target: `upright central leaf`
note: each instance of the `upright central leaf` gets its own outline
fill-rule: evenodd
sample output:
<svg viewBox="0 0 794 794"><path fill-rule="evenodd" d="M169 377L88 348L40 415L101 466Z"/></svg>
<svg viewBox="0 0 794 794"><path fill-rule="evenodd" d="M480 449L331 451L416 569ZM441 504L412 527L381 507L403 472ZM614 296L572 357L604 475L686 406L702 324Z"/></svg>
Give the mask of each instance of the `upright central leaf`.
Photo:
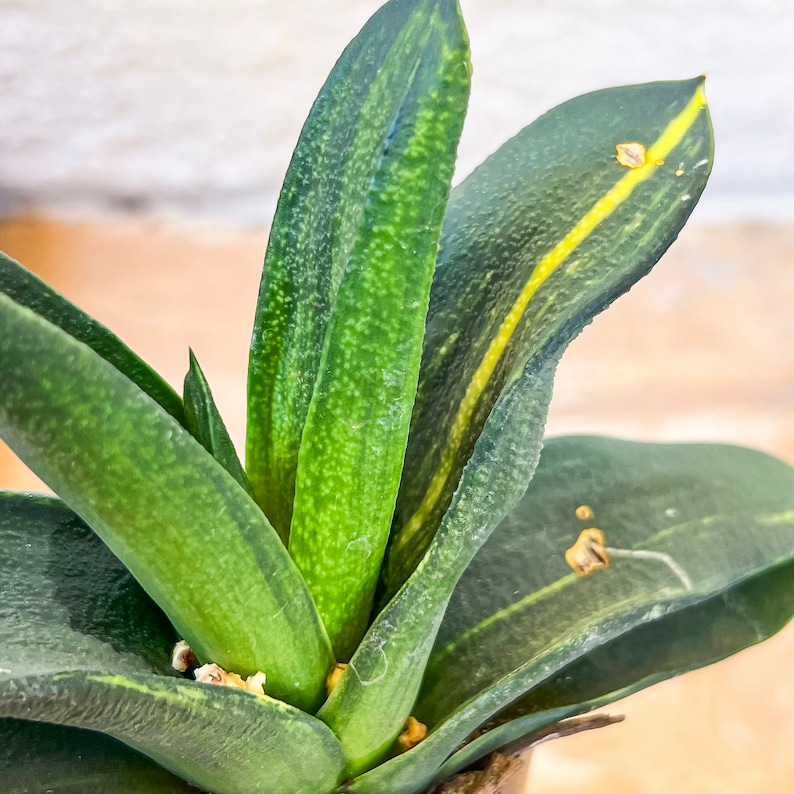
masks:
<svg viewBox="0 0 794 794"><path fill-rule="evenodd" d="M403 144L393 140L398 128L414 124L406 95L422 60L425 85L430 85L431 60L441 72L442 50L457 52L458 63L467 63L462 32L450 31L442 48L436 18L455 16L455 0L394 0L378 11L346 49L321 90L305 124L286 175L271 230L253 332L249 363L246 468L253 494L280 535L286 540L290 527L298 453L311 397L315 386L332 308L353 250L362 235L365 209L383 164L386 149L393 158ZM458 134L452 127L444 130L440 141L450 153L456 146ZM447 171L447 156L439 161L439 177ZM445 196L427 201L429 210L435 201L445 205ZM421 222L432 227L432 211ZM411 247L405 249L406 259L416 257ZM405 190L417 191L419 185L410 183Z"/></svg>
<svg viewBox="0 0 794 794"><path fill-rule="evenodd" d="M442 3L426 24L424 50L415 58L415 71L393 119L369 193L360 229L334 303L299 454L289 549L311 589L338 656L346 659L364 632L393 515L418 378L425 318L443 216L468 94L469 75L466 40L454 3Z"/></svg>
<svg viewBox="0 0 794 794"><path fill-rule="evenodd" d="M289 548L314 597L339 658L347 657L365 630L396 500L417 382L427 306L443 216L469 90L468 43L455 0L426 1L391 4L368 25L340 62L318 102L339 130L324 142L334 153L330 161L318 158L314 165L320 185L310 185L304 194L289 175L286 188L306 213L295 220L305 228L300 262L268 258L266 273L262 351L279 338L282 360L252 363L251 396L269 390L271 407L252 407L249 465L255 490L283 534L290 511ZM350 145L338 184L326 171ZM350 83L344 91L338 85L366 67L365 90ZM289 404L294 415L290 429L279 419L282 404ZM260 446L267 421L270 453ZM271 368L257 385L255 368ZM254 427L260 409L266 422ZM289 502L294 476L294 502Z"/></svg>

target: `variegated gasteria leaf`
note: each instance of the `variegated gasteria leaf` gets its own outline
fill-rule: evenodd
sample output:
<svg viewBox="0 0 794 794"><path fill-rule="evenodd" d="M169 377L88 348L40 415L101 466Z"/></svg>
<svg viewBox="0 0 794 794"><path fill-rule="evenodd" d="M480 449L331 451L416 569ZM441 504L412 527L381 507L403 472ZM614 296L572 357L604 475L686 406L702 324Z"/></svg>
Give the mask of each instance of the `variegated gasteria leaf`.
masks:
<svg viewBox="0 0 794 794"><path fill-rule="evenodd" d="M420 381L385 577L388 594L396 591L424 553L456 488L462 471L500 393L520 371L559 354L590 319L649 271L680 231L703 190L711 168L714 146L701 78L680 82L655 83L600 91L571 100L544 115L501 148L452 192L445 221L438 267L432 291ZM642 153L628 166L616 147L631 142Z"/></svg>

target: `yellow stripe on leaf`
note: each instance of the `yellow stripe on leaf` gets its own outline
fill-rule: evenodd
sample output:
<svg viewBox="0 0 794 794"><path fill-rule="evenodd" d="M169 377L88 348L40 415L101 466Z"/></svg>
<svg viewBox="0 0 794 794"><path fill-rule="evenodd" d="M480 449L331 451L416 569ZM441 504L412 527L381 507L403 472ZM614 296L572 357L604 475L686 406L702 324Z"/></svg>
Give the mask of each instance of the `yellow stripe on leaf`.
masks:
<svg viewBox="0 0 794 794"><path fill-rule="evenodd" d="M665 159L683 139L707 103L702 82L687 105L668 125L657 140L647 150L644 165L629 168L617 183L591 207L561 241L541 259L502 323L469 384L455 416L439 466L419 507L400 532L397 541L402 547L409 542L426 522L439 500L450 476L476 407L524 314L531 299L548 279L603 221L612 215L629 197L637 186L652 176Z"/></svg>

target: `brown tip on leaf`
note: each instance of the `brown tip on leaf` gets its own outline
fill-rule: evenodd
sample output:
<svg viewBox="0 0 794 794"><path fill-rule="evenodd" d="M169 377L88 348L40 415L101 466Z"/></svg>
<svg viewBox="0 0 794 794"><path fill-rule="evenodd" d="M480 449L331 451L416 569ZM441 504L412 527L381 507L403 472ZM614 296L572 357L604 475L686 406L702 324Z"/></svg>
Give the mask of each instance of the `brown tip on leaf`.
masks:
<svg viewBox="0 0 794 794"><path fill-rule="evenodd" d="M412 716L409 716L404 728L397 740L400 747L403 751L410 750L421 742L426 736L428 731L427 727Z"/></svg>
<svg viewBox="0 0 794 794"><path fill-rule="evenodd" d="M637 142L624 142L616 145L616 158L619 164L625 167L632 168L638 168L643 167L646 163L647 148L644 144Z"/></svg>
<svg viewBox="0 0 794 794"><path fill-rule="evenodd" d="M238 674L226 671L217 664L210 663L196 669L194 674L197 682L246 690L264 696L264 686L266 682L266 674L260 671L244 679Z"/></svg>
<svg viewBox="0 0 794 794"><path fill-rule="evenodd" d="M593 508L589 505L584 504L577 507L575 511L576 517L580 520L592 520L594 517L594 513Z"/></svg>
<svg viewBox="0 0 794 794"><path fill-rule="evenodd" d="M601 568L608 568L610 564L604 533L600 529L594 528L583 529L575 543L565 553L565 562L581 577L587 576L595 570Z"/></svg>
<svg viewBox="0 0 794 794"><path fill-rule="evenodd" d="M327 694L330 696L338 684L344 672L348 665L345 663L337 663L332 667L327 676L326 681Z"/></svg>
<svg viewBox="0 0 794 794"><path fill-rule="evenodd" d="M180 640L174 647L171 658L171 665L173 669L179 672L184 673L190 669L198 666L199 662L196 656L186 641Z"/></svg>

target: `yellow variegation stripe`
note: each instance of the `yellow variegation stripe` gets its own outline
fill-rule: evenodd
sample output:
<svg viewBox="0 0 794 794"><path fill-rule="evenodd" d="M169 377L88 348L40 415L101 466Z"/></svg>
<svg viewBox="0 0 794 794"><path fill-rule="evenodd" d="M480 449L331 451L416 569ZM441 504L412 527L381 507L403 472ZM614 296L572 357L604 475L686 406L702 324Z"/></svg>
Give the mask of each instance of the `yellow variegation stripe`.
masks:
<svg viewBox="0 0 794 794"><path fill-rule="evenodd" d="M706 105L705 93L701 82L688 104L668 125L657 140L648 148L645 165L629 169L619 181L593 205L560 242L541 259L502 323L468 386L452 425L438 468L419 507L402 529L397 539L397 545L403 546L410 541L424 524L436 505L451 474L457 454L464 439L477 403L487 386L532 297L555 271L588 237L598 225L614 213L629 197L637 186L652 176L659 165L683 139Z"/></svg>

